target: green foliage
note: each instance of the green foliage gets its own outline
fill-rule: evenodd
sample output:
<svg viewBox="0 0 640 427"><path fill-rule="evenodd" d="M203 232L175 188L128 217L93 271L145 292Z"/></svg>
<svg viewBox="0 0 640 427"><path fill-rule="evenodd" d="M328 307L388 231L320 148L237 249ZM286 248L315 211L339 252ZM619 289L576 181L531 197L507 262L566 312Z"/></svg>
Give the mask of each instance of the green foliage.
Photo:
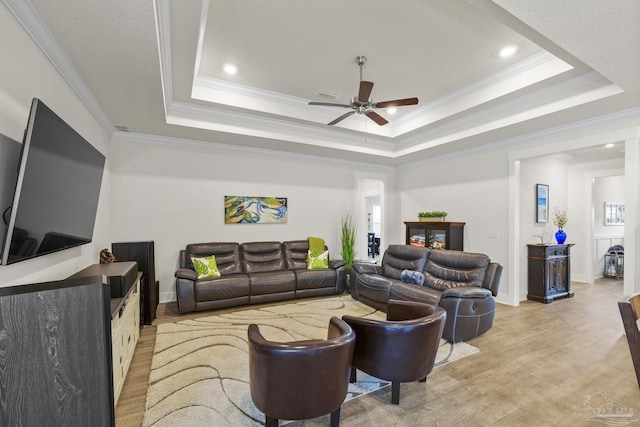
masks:
<svg viewBox="0 0 640 427"><path fill-rule="evenodd" d="M342 259L345 261L347 273L350 274L351 268L355 259L356 226L352 212L346 211L341 218L341 237Z"/></svg>
<svg viewBox="0 0 640 427"><path fill-rule="evenodd" d="M445 217L447 216L447 212L443 211L427 211L423 212L419 212L417 217Z"/></svg>

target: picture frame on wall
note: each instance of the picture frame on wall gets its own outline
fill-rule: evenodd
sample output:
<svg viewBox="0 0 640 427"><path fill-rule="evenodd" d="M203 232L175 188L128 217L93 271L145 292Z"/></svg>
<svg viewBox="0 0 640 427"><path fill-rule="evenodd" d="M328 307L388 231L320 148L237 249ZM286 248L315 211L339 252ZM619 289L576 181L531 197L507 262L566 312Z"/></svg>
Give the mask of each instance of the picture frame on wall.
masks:
<svg viewBox="0 0 640 427"><path fill-rule="evenodd" d="M536 223L547 223L549 219L549 186L544 184L536 184Z"/></svg>
<svg viewBox="0 0 640 427"><path fill-rule="evenodd" d="M276 223L286 223L288 218L288 199L285 197L276 197L246 196L226 195L224 201L225 217L224 215L225 224L253 224Z"/></svg>
<svg viewBox="0 0 640 427"><path fill-rule="evenodd" d="M619 203L605 202L605 214L604 212L605 225L624 225L625 211L625 205Z"/></svg>

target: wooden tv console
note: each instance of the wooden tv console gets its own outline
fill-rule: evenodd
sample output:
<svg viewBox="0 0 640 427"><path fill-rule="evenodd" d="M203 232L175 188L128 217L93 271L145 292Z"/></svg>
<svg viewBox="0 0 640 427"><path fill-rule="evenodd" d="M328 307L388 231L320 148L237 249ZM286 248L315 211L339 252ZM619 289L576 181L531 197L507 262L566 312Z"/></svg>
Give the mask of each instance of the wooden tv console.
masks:
<svg viewBox="0 0 640 427"><path fill-rule="evenodd" d="M129 368L140 333L140 279L141 273L138 273L138 278L123 298L116 298L112 299L112 316L111 325L113 376L114 400L114 407L116 406Z"/></svg>

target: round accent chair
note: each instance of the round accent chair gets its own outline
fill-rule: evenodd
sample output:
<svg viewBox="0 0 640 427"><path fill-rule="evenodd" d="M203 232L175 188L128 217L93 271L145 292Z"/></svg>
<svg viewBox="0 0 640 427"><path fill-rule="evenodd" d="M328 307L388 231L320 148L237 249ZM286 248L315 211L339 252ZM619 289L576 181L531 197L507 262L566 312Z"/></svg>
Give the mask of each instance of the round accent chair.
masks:
<svg viewBox="0 0 640 427"><path fill-rule="evenodd" d="M392 404L399 404L400 396L400 383L418 381L425 382L428 374L432 371L442 335L447 314L443 308L429 304L412 301L389 300L387 304L387 321L343 315L342 319L352 327L356 335L351 381L355 381L356 368L374 377L392 382Z"/></svg>
<svg viewBox="0 0 640 427"><path fill-rule="evenodd" d="M339 427L340 409L348 390L350 370L356 337L351 327L339 318L333 316L329 323L327 340L318 339L281 343L267 340L261 334L258 325L252 323L248 328L250 393L255 406L266 415L266 427L278 427L278 419L293 420L311 419L331 413L331 427Z"/></svg>

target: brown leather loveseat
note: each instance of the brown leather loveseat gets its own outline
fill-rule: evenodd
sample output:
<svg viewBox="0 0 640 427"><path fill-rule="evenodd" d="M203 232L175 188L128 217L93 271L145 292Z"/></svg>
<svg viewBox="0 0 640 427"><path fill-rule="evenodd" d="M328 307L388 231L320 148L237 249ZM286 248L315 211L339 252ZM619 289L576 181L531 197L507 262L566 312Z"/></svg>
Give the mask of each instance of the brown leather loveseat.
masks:
<svg viewBox="0 0 640 427"><path fill-rule="evenodd" d="M180 251L179 260L179 269L175 272L178 308L181 313L244 305L271 302L306 297L343 293L346 285L346 271L343 260L329 261L329 268L309 270L306 263L309 244L307 240L279 242L250 242L246 243L224 242L198 243L187 245L185 249ZM191 257L205 257L215 255L220 277L198 279Z"/></svg>
<svg viewBox="0 0 640 427"><path fill-rule="evenodd" d="M486 332L492 327L496 304L495 299L497 295L503 267L490 261L489 257L483 254L449 250L438 250L407 245L390 245L384 254L381 266L363 263L355 263L352 268L350 279L351 297L372 307L386 312L387 301L391 299L424 302L444 308L447 314L443 337L452 342L466 341ZM407 283L415 280L421 283Z"/></svg>

